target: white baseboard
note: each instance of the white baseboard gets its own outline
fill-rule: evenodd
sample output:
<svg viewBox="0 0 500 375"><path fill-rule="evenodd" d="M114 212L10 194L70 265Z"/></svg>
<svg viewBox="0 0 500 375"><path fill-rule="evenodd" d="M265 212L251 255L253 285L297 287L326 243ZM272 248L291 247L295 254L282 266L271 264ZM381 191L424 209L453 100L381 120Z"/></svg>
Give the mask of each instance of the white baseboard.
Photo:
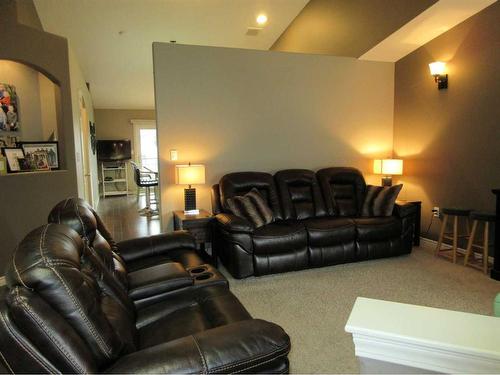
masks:
<svg viewBox="0 0 500 375"><path fill-rule="evenodd" d="M437 241L423 237L420 237L421 245L427 248L433 249L434 250L435 249L437 245ZM463 255L467 254L466 253L466 249L458 247L457 252ZM442 248L446 249L450 249L453 247L452 246L446 243L442 243ZM492 256L488 256L488 259L489 263L493 263L494 259Z"/></svg>

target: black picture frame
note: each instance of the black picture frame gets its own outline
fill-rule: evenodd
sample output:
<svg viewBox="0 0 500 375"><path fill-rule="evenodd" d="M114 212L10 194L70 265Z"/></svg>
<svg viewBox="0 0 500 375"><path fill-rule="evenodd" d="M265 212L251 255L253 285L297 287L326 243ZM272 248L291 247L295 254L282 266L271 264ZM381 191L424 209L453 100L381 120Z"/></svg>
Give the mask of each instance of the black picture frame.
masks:
<svg viewBox="0 0 500 375"><path fill-rule="evenodd" d="M29 159L29 153L36 152L40 150L44 150L47 151L50 170L60 170L60 163L59 152L58 141L23 141L18 143L18 146L22 148L24 152L27 159ZM50 153L49 150L54 151L55 155ZM44 145L49 147L41 147Z"/></svg>
<svg viewBox="0 0 500 375"><path fill-rule="evenodd" d="M20 150L23 159L24 157L24 150L20 147L2 147L1 151L4 156L6 157L7 161L7 172L10 173L16 173L23 172L23 171L20 167L19 163L16 158L15 164L12 158L13 157L9 151L10 150L15 150L19 152Z"/></svg>

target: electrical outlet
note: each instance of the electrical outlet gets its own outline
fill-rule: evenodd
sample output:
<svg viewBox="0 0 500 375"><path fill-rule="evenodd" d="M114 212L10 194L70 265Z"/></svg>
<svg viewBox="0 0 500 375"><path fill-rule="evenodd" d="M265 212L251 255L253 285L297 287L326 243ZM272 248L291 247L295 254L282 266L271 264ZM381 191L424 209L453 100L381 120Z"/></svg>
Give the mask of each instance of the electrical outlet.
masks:
<svg viewBox="0 0 500 375"><path fill-rule="evenodd" d="M440 216L440 208L436 206L437 207L433 207L432 211L433 215L433 217L439 218Z"/></svg>

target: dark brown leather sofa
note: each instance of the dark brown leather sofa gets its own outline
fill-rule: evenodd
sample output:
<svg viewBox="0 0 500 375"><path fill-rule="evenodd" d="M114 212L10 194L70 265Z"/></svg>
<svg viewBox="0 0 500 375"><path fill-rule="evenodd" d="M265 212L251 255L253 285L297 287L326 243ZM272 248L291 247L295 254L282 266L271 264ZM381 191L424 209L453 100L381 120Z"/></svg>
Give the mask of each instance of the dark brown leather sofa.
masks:
<svg viewBox="0 0 500 375"><path fill-rule="evenodd" d="M214 229L214 244L224 265L235 278L270 274L399 255L411 252L417 208L408 204L396 204L392 217L359 217L366 190L366 183L361 173L353 168L335 167L323 169L315 173L309 170L293 169L279 171L275 175L259 172L238 172L225 175L212 189L212 208L216 218ZM272 209L276 221L256 229L245 219L231 214L226 202L228 198L246 193L256 187Z"/></svg>
<svg viewBox="0 0 500 375"><path fill-rule="evenodd" d="M54 208L49 217L52 222L29 233L14 252L6 274L7 286L0 288L0 365L12 373L213 373L247 372L254 373L288 373L290 339L280 326L253 318L231 292L226 279L198 257L192 237L182 232L115 243L96 214L84 201L72 199L62 202ZM136 285L140 280L142 284L142 290ZM143 272L137 281L137 272Z"/></svg>

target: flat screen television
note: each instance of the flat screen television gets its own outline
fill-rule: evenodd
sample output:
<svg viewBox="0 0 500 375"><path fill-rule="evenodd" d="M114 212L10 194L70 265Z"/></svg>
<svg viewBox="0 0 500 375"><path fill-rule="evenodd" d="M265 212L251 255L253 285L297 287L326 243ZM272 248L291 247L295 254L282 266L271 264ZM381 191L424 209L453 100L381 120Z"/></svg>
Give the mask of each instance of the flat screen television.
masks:
<svg viewBox="0 0 500 375"><path fill-rule="evenodd" d="M130 140L97 140L97 157L99 161L103 161L107 162L118 161L131 160L131 144Z"/></svg>

